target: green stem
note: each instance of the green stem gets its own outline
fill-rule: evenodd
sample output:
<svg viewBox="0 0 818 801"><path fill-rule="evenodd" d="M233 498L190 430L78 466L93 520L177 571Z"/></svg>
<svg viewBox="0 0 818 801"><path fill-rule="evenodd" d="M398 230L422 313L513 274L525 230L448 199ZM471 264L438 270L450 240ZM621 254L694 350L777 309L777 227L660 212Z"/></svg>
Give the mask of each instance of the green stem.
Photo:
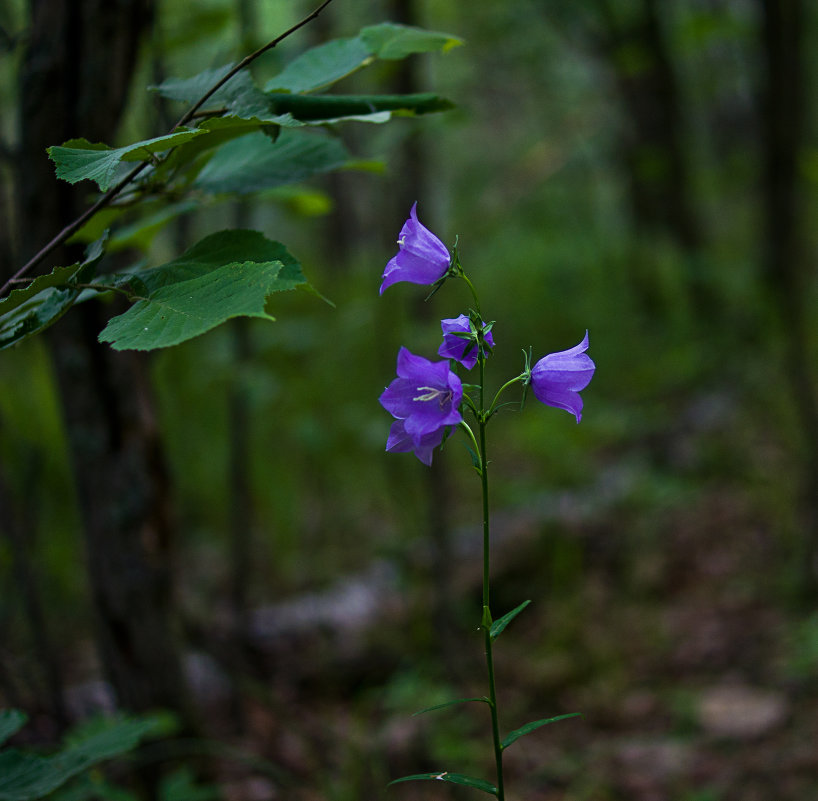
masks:
<svg viewBox="0 0 818 801"><path fill-rule="evenodd" d="M465 281L469 288L473 297L475 304L475 309L479 315L481 314L479 302L477 294L473 284L461 268L459 275Z"/></svg>
<svg viewBox="0 0 818 801"><path fill-rule="evenodd" d="M526 374L523 373L508 381L500 387L494 397L491 405L486 413L487 419L492 415L493 415L496 409L497 403L502 393L510 386L526 378Z"/></svg>
<svg viewBox="0 0 818 801"><path fill-rule="evenodd" d="M483 393L485 358L482 353L478 360L480 375L480 390L479 441L480 451L483 518L483 596L482 627L484 631L484 638L489 690L493 745L496 765L496 781L498 801L504 801L504 792L502 754L502 746L500 740L495 681L491 633L490 594L490 528L486 439L487 416L484 411Z"/></svg>

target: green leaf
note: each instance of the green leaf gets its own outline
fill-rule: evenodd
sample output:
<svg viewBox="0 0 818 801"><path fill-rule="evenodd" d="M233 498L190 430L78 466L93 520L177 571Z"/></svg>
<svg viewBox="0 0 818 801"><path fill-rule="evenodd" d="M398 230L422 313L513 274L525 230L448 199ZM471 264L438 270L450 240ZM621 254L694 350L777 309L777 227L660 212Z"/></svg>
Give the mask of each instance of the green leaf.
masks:
<svg viewBox="0 0 818 801"><path fill-rule="evenodd" d="M377 58L393 60L403 58L413 53L428 52L439 50L446 51L462 43L460 39L449 35L391 23L365 27L356 37L333 40L308 50L291 62L281 73L269 80L264 91L283 90L295 93L309 92L326 87L370 64Z"/></svg>
<svg viewBox="0 0 818 801"><path fill-rule="evenodd" d="M43 797L74 776L100 762L133 749L143 737L159 732L161 727L156 718L122 719L107 723L104 729L84 738L77 739L52 757L43 757L14 749L0 752L0 801L26 801Z"/></svg>
<svg viewBox="0 0 818 801"><path fill-rule="evenodd" d="M399 783L410 781L435 780L468 786L482 791L491 795L497 795L497 788L487 781L461 774L445 772L434 773L416 774L400 778L390 782L390 786Z"/></svg>
<svg viewBox="0 0 818 801"><path fill-rule="evenodd" d="M526 600L513 610L492 623L490 630L490 636L492 641L496 640L509 623L529 605L532 601Z"/></svg>
<svg viewBox="0 0 818 801"><path fill-rule="evenodd" d="M429 31L420 28L390 23L383 23L378 25L366 27L360 32L359 36L371 53L381 59L390 60L398 60L415 53L439 51L445 52L464 43L461 39L444 33Z"/></svg>
<svg viewBox="0 0 818 801"><path fill-rule="evenodd" d="M27 722L27 716L24 712L14 709L5 709L0 711L0 745L19 730Z"/></svg>
<svg viewBox="0 0 818 801"><path fill-rule="evenodd" d="M148 350L175 345L206 332L233 317L244 316L275 320L266 310L266 301L274 293L308 285L299 264L281 243L270 241L257 231L235 230L216 233L204 239L176 260L160 267L115 277L120 286L128 286L142 297L126 312L111 320L100 335L100 341L110 342L115 350L129 349Z"/></svg>
<svg viewBox="0 0 818 801"><path fill-rule="evenodd" d="M562 720L575 717L581 717L581 713L570 713L546 719L538 720L527 724L513 731L503 739L500 746L504 749L521 737L543 726Z"/></svg>
<svg viewBox="0 0 818 801"><path fill-rule="evenodd" d="M24 288L14 290L5 298L0 301L0 350L12 346L50 327L70 308L80 295L81 290L75 286L78 282L87 282L93 277L97 265L103 254L103 244L106 237L104 236L86 249L86 257L83 262L65 267L57 267L50 274L38 277Z"/></svg>
<svg viewBox="0 0 818 801"><path fill-rule="evenodd" d="M160 84L148 87L150 91L154 91L164 98L191 105L195 103L234 67L234 62L216 68L208 69L189 78L168 78ZM246 86L246 81L251 79L247 71L242 71L232 78L207 100L208 106L224 105L232 100L239 91Z"/></svg>
<svg viewBox="0 0 818 801"><path fill-rule="evenodd" d="M489 698L483 697L472 697L470 698L464 698L453 700L425 708L413 713L413 717L432 711L463 703L472 702L482 702L490 704Z"/></svg>
<svg viewBox="0 0 818 801"><path fill-rule="evenodd" d="M186 200L181 202L163 205L151 213L144 214L150 208L147 204L143 204L143 216L130 224L119 228L111 235L108 245L108 251L113 252L128 248L138 248L144 251L148 250L155 236L167 225L180 216L201 208L201 204L193 200Z"/></svg>
<svg viewBox="0 0 818 801"><path fill-rule="evenodd" d="M265 90L288 91L294 93L308 92L325 87L356 71L374 60L369 48L359 37L333 40L308 50L287 65L284 70L266 84Z"/></svg>
<svg viewBox="0 0 818 801"><path fill-rule="evenodd" d="M378 115L377 121L385 121L389 116L384 117L385 112L397 112L405 114L422 114L448 110L454 107L451 102L433 93L408 94L404 95L297 95L276 92L267 94L273 111L277 115L290 114L297 120L314 124L335 122L352 119L363 120Z"/></svg>
<svg viewBox="0 0 818 801"><path fill-rule="evenodd" d="M149 161L153 154L164 151L188 141L202 133L200 129L182 129L174 133L152 139L140 141L127 146L115 149L101 143L91 143L84 139L72 139L60 146L51 146L47 151L49 156L55 164L57 177L74 184L82 180L94 180L102 192L107 191L113 183L117 169L123 161Z"/></svg>
<svg viewBox="0 0 818 801"><path fill-rule="evenodd" d="M192 185L212 193L227 192L248 193L287 184L296 183L314 175L329 172L347 164L348 154L340 140L294 131L283 131L274 143L262 133L251 134L222 146L204 167Z"/></svg>

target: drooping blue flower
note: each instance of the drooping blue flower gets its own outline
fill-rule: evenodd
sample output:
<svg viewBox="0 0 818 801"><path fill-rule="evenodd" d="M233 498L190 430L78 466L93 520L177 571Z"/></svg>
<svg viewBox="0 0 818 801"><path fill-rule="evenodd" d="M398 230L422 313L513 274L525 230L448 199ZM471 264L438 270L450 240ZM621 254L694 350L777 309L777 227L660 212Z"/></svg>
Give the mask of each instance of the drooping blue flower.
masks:
<svg viewBox="0 0 818 801"><path fill-rule="evenodd" d="M450 369L448 361L432 362L401 347L397 360L397 376L384 391L379 398L381 404L398 421L392 425L386 450L398 452L413 450L419 459L426 464L431 464L432 451L442 440L447 426L454 426L463 420L459 408L463 393L462 384L458 376Z"/></svg>
<svg viewBox="0 0 818 801"><path fill-rule="evenodd" d="M414 438L405 432L404 420L395 420L390 429L386 448L387 452L404 452L413 451L419 460L428 466L431 465L433 452L442 442L447 428L443 427L419 438Z"/></svg>
<svg viewBox="0 0 818 801"><path fill-rule="evenodd" d="M380 290L381 295L389 285L403 281L419 284L432 285L447 272L450 262L450 253L442 241L418 221L416 210L417 203L413 203L409 217L402 227L398 241L399 251L386 265Z"/></svg>
<svg viewBox="0 0 818 801"><path fill-rule="evenodd" d="M444 336L444 340L437 353L447 359L454 359L470 370L475 366L478 356L478 347L476 341L456 335L460 333L470 334L472 330L468 316L461 314L457 318L441 319L441 326ZM494 347L494 341L491 331L486 331L484 335L484 341L490 347Z"/></svg>
<svg viewBox="0 0 818 801"><path fill-rule="evenodd" d="M548 354L537 362L531 370L530 383L537 399L548 405L565 410L575 415L578 424L582 416L583 401L579 394L591 382L595 369L595 364L585 353L590 345L587 330L584 339L576 346L565 351Z"/></svg>

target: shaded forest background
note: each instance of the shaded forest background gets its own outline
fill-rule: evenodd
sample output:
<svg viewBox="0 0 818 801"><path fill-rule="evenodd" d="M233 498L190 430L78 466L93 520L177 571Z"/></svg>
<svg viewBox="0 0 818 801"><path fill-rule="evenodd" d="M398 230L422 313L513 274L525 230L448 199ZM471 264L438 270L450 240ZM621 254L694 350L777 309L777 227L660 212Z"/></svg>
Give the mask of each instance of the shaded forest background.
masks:
<svg viewBox="0 0 818 801"><path fill-rule="evenodd" d="M401 343L436 352L440 319L463 312L469 298L450 286L423 305L423 289L401 286L376 297L381 274L411 204L447 245L458 235L461 259L480 288L497 343L489 380L498 384L521 370L520 349L532 344L535 356L575 345L587 327L597 370L579 427L563 412L531 405L494 423L495 597L500 608L533 599L498 650L498 681L509 716L585 714L529 737L507 754L514 797L533 799L805 799L818 790L818 614L818 410L816 364L816 8L802 0L611 0L471 3L443 0L360 3L336 0L323 16L252 67L264 78L312 44L388 19L462 36L466 46L350 77L343 92L434 90L458 103L448 114L342 131L352 152L386 166L206 207L133 246L151 262L171 258L197 238L226 227L253 227L286 243L336 309L302 296L281 299L276 322L242 321L148 358L94 344L108 307L83 303L48 333L0 355L0 704L29 711L31 743L52 743L74 722L100 709L172 710L184 739L153 748L138 766L145 774L171 772L188 756L206 785L234 799L458 798L456 789L384 785L403 773L447 767L479 774L488 757L474 735L484 724L478 709L411 719L413 710L480 691L478 492L463 448L447 447L429 471L412 458L382 453L390 419L377 404ZM164 132L178 113L144 87L238 59L310 11L309 3L45 0L13 0L0 8L0 275L5 278L89 202L88 188L58 184L43 149L77 135L115 145Z"/></svg>

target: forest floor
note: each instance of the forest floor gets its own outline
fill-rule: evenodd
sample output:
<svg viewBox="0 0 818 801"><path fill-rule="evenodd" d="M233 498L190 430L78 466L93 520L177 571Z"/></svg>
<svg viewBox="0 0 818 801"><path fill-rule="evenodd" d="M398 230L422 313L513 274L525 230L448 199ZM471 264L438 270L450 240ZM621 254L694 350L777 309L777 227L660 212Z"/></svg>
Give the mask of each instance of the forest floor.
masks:
<svg viewBox="0 0 818 801"><path fill-rule="evenodd" d="M749 497L720 486L635 520L625 508L615 516L578 518L573 525L535 524L527 517L498 558L496 605L511 609L522 597L536 599L497 642L497 670L502 721L507 731L534 719L581 711L582 717L555 723L519 740L505 753L508 801L564 801L622 799L633 801L786 801L818 797L818 617L784 604L776 581L792 559L778 534L760 520ZM264 701L245 701L245 746L280 767L287 779L251 779L234 769L221 776L227 797L236 801L358 799L474 798L475 790L416 781L385 790L388 780L406 774L446 769L491 778L491 758L485 746L489 720L478 703L412 718L411 711L453 698L482 695L483 653L467 614L431 629L417 618L431 613L393 597L374 598L384 617L372 628L331 631L331 625L284 637L267 657L272 678ZM479 581L468 568L451 580L468 604L479 603ZM426 644L424 656L406 644Z"/></svg>
<svg viewBox="0 0 818 801"><path fill-rule="evenodd" d="M504 753L509 801L804 801L818 797L818 617L781 578L793 574L795 546L759 509L760 503L746 488L712 483L650 505L614 491L602 505L572 494L549 498L547 515L535 504L497 517L492 604L496 617L527 599L534 601L497 640L495 653L502 729L507 732L533 720L577 712L583 716L554 723L518 740ZM412 801L474 797L476 790L435 782L410 782L386 789L390 780L408 774L446 770L493 779L485 705L466 704L412 718L413 711L452 699L484 696L484 656L474 614L480 607L480 562L472 531L455 536L452 560L443 576L423 547L402 565L380 562L324 591L297 597L254 612L248 640L240 651L229 636L201 635L188 665L210 743L202 747L188 743L190 753L208 752L205 772L211 785L228 801ZM86 673L71 695L94 705L105 688L97 675ZM443 591L455 607L448 618L433 599Z"/></svg>

